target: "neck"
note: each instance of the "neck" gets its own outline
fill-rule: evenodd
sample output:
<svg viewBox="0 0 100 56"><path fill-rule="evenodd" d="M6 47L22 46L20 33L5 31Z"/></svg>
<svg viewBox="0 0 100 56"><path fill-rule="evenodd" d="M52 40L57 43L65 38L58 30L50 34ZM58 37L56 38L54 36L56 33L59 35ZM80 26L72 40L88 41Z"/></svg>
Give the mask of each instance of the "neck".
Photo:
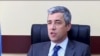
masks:
<svg viewBox="0 0 100 56"><path fill-rule="evenodd" d="M51 41L57 44L61 43L62 42L67 38L68 38L68 36L64 36L66 37L57 41Z"/></svg>

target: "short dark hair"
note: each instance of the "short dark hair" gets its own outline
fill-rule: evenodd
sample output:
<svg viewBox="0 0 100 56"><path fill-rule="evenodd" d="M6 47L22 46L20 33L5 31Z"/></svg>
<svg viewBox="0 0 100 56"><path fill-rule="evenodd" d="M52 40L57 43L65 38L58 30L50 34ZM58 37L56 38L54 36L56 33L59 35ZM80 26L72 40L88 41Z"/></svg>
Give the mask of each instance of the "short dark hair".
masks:
<svg viewBox="0 0 100 56"><path fill-rule="evenodd" d="M54 6L56 7L51 7L53 8L48 9L48 14L52 14L60 12L60 13L64 13L64 19L66 24L70 24L71 22L71 13L70 12L66 7L62 6Z"/></svg>

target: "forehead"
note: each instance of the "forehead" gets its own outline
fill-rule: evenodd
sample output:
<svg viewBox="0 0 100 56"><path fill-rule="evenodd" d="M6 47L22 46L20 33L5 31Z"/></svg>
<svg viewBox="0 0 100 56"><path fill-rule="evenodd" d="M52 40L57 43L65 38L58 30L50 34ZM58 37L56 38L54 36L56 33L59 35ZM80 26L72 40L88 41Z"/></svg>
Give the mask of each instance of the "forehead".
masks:
<svg viewBox="0 0 100 56"><path fill-rule="evenodd" d="M48 20L59 19L63 19L64 18L63 13L54 13L52 14L48 14Z"/></svg>

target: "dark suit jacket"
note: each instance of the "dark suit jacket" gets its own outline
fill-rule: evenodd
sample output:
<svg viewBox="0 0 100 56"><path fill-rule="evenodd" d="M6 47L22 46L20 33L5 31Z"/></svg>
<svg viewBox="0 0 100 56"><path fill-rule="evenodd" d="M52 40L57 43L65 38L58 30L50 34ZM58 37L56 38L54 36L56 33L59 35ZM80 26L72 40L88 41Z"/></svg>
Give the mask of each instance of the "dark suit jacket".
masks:
<svg viewBox="0 0 100 56"><path fill-rule="evenodd" d="M90 50L89 46L83 43L82 43L75 41L68 40L68 45L66 49L65 56L90 56ZM44 43L33 44L30 49L27 56L48 56L50 46L50 42L42 42Z"/></svg>

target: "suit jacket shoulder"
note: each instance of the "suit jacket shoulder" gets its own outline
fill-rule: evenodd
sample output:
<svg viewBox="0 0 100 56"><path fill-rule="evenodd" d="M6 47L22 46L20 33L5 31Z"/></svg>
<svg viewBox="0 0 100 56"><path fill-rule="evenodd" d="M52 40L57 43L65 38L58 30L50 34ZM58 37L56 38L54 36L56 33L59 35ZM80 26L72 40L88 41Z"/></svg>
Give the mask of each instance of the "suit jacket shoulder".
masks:
<svg viewBox="0 0 100 56"><path fill-rule="evenodd" d="M29 51L27 56L46 56L48 55L50 44L50 42L42 42L40 43L32 44L32 45ZM42 54L43 55L41 55L41 54Z"/></svg>
<svg viewBox="0 0 100 56"><path fill-rule="evenodd" d="M86 44L81 42L76 41L72 41L76 48L77 47L82 47L80 48L84 47L88 47L90 46Z"/></svg>
<svg viewBox="0 0 100 56"><path fill-rule="evenodd" d="M44 42L33 44L32 43L32 47L37 48L42 48L46 45L51 43L48 41L49 42Z"/></svg>
<svg viewBox="0 0 100 56"><path fill-rule="evenodd" d="M90 56L90 47L88 45L77 41L69 40L68 45L66 51L66 55L64 56Z"/></svg>
<svg viewBox="0 0 100 56"><path fill-rule="evenodd" d="M90 56L91 52L90 54L90 46L86 44L79 42L74 42L77 44L74 46L78 47L75 49L80 51L78 51L81 55L82 56Z"/></svg>

